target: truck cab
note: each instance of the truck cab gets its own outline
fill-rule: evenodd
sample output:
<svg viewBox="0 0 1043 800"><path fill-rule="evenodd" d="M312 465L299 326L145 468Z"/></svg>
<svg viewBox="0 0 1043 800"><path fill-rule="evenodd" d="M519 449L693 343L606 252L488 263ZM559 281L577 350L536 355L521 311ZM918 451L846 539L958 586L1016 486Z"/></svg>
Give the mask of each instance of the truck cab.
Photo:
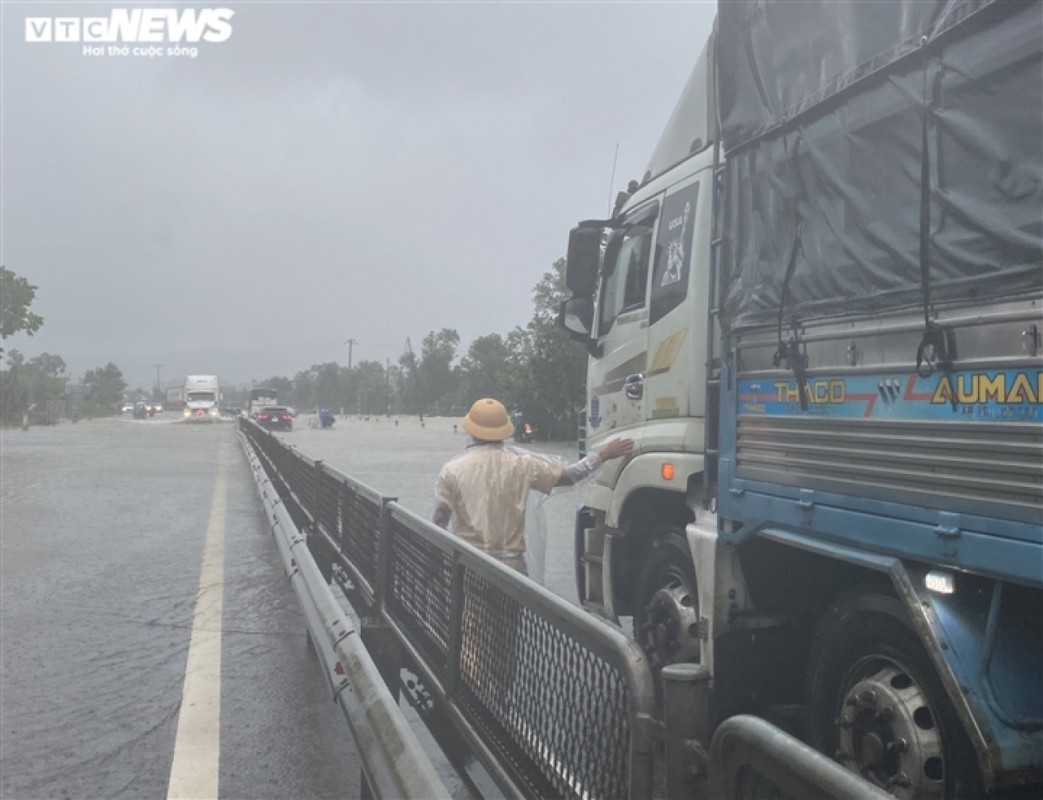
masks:
<svg viewBox="0 0 1043 800"><path fill-rule="evenodd" d="M699 59L644 179L619 194L613 219L582 222L570 234L565 281L573 295L561 306L560 323L589 350L586 433L588 449L596 449L605 439L622 435L635 440L634 455L624 463L610 461L588 493L588 502L576 522L577 580L581 603L591 611L614 621L633 616L636 636L657 663L686 659L699 651L696 639L657 652L653 644L657 616L684 612L682 606L695 587L685 529L701 508L708 525L712 523L706 465L708 392L708 355L712 340L710 313L714 177L720 152L714 143L713 42L711 38Z"/></svg>
<svg viewBox="0 0 1043 800"><path fill-rule="evenodd" d="M183 419L190 421L216 421L219 417L220 393L217 375L188 375L186 379L184 392L185 406L183 413Z"/></svg>

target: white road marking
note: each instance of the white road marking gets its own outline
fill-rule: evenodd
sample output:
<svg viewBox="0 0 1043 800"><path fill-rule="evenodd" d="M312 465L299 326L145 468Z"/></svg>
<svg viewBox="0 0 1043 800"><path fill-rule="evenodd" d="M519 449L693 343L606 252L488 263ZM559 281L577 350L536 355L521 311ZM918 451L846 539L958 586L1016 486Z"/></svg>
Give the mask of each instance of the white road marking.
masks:
<svg viewBox="0 0 1043 800"><path fill-rule="evenodd" d="M216 800L218 796L220 746L220 692L223 589L223 564L226 509L226 481L224 461L221 457L215 481L187 662L167 798L171 800Z"/></svg>

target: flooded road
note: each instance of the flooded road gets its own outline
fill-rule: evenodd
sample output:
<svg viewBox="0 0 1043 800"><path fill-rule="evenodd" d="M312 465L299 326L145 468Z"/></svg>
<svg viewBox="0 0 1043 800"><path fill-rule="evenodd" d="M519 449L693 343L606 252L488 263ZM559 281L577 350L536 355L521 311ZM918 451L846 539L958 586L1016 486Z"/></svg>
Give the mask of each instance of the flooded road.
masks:
<svg viewBox="0 0 1043 800"><path fill-rule="evenodd" d="M181 426L168 417L142 421L117 419L2 432L1 604L3 608L0 716L0 796L14 800L42 798L165 798L175 764L175 741L183 705L187 658L200 585L204 540L219 527L224 554L220 634L218 702L204 704L219 724L219 772L211 777L226 798L357 797L359 770L346 726L305 643L305 628L260 509L232 424ZM211 520L218 473L223 473L223 520ZM189 751L178 770L207 770L217 766L196 763Z"/></svg>
<svg viewBox="0 0 1043 800"><path fill-rule="evenodd" d="M170 796L172 776L207 772L220 798L359 797L359 769L349 731L305 645L305 627L267 527L232 423L182 425L171 413L149 420L114 419L1 432L0 463L3 472L0 565L2 692L0 708L0 796L14 800L48 798L162 798ZM467 437L447 420L340 419L332 430L310 429L303 415L282 439L428 518L433 508L433 485L441 464L464 449ZM571 555L572 514L582 494L576 491L548 499L548 587L575 603ZM179 726L197 706L213 717L218 743L210 761L176 746ZM193 694L186 677L191 639L201 631L215 635L219 644L209 661L190 670L200 683L211 671L213 698ZM223 556L219 581L203 574L204 554L217 548ZM574 445L532 446L573 459Z"/></svg>

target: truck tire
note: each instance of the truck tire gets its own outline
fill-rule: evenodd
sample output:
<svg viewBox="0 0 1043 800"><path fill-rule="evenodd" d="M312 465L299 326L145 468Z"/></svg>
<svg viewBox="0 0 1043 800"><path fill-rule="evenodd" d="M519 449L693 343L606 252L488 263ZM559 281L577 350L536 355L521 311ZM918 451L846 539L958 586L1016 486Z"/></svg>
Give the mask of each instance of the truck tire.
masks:
<svg viewBox="0 0 1043 800"><path fill-rule="evenodd" d="M635 640L641 645L655 674L670 663L698 661L700 652L698 599L690 549L682 531L676 526L668 525L657 530L653 547L640 573L633 622Z"/></svg>
<svg viewBox="0 0 1043 800"><path fill-rule="evenodd" d="M930 800L982 797L983 791L975 755L926 651L912 628L901 601L874 588L857 589L842 597L820 621L810 652L807 688L811 741L817 749L897 797Z"/></svg>

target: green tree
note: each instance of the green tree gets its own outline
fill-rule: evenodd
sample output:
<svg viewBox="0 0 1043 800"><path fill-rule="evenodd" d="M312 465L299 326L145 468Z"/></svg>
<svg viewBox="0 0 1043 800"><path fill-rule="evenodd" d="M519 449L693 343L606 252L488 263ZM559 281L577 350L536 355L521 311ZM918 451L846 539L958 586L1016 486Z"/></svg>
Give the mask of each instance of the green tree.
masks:
<svg viewBox="0 0 1043 800"><path fill-rule="evenodd" d="M565 280L565 258L559 258L534 289L535 314L527 327L527 349L529 373L531 380L531 397L520 398L522 411L533 419L541 438L569 439L576 437L580 410L584 408L587 354L584 348L572 339L556 323L560 303L569 296Z"/></svg>
<svg viewBox="0 0 1043 800"><path fill-rule="evenodd" d="M310 371L313 376L315 390L315 406L331 409L336 408L342 403L344 396L344 384L342 380L342 375L345 371L336 363L328 362L320 365L313 365Z"/></svg>
<svg viewBox="0 0 1043 800"><path fill-rule="evenodd" d="M314 409L316 401L316 394L315 377L311 369L299 371L293 378L293 390L291 396L286 402L291 405L295 406L298 411Z"/></svg>
<svg viewBox="0 0 1043 800"><path fill-rule="evenodd" d="M399 357L399 368L395 376L396 395L399 402L398 409L400 413L425 413L426 409L421 403L422 394L420 385L419 366L416 356L410 349Z"/></svg>
<svg viewBox="0 0 1043 800"><path fill-rule="evenodd" d="M528 329L518 327L511 331L505 339L506 357L500 374L504 392L503 401L509 410L520 410L524 414L533 412L537 404L532 368L534 348L531 334Z"/></svg>
<svg viewBox="0 0 1043 800"><path fill-rule="evenodd" d="M60 404L64 396L67 383L66 364L60 356L44 353L28 360L23 371L23 383L27 385L30 403L40 408L45 408L53 416L57 416Z"/></svg>
<svg viewBox="0 0 1043 800"><path fill-rule="evenodd" d="M508 356L507 346L500 334L491 334L475 339L470 346L467 354L461 359L459 367L459 393L455 403L459 406L466 408L477 399L484 397L504 398L505 394L504 378L503 373Z"/></svg>
<svg viewBox="0 0 1043 800"><path fill-rule="evenodd" d="M21 331L31 336L43 324L43 318L28 309L35 298L37 286L28 283L26 279L17 275L6 267L0 266L0 352L4 351L1 343L14 334Z"/></svg>
<svg viewBox="0 0 1043 800"><path fill-rule="evenodd" d="M419 379L421 386L421 401L429 413L438 414L450 413L458 403L453 365L460 340L459 333L454 329L444 328L437 332L431 331L422 342L420 362L418 366Z"/></svg>
<svg viewBox="0 0 1043 800"><path fill-rule="evenodd" d="M374 415L381 415L386 414L390 406L389 385L388 377L384 365L372 360L365 360L357 364L353 369L356 379L358 407L363 414Z"/></svg>
<svg viewBox="0 0 1043 800"><path fill-rule="evenodd" d="M0 404L3 408L2 417L6 422L20 422L23 411L31 409L45 419L56 420L65 410L65 394L67 382L65 361L59 356L45 353L26 361L19 351L12 349L8 355L9 368L0 379Z"/></svg>
<svg viewBox="0 0 1043 800"><path fill-rule="evenodd" d="M22 380L22 373L25 367L25 359L18 350L11 350L8 356L8 368L0 374L0 417L4 422L15 423L21 423L23 413L28 407L30 402L28 390Z"/></svg>
<svg viewBox="0 0 1043 800"><path fill-rule="evenodd" d="M123 395L127 385L123 378L121 370L114 363L110 362L106 366L86 371L82 382L88 387L89 392L87 405L94 414L101 416L111 415L119 413L123 400Z"/></svg>

